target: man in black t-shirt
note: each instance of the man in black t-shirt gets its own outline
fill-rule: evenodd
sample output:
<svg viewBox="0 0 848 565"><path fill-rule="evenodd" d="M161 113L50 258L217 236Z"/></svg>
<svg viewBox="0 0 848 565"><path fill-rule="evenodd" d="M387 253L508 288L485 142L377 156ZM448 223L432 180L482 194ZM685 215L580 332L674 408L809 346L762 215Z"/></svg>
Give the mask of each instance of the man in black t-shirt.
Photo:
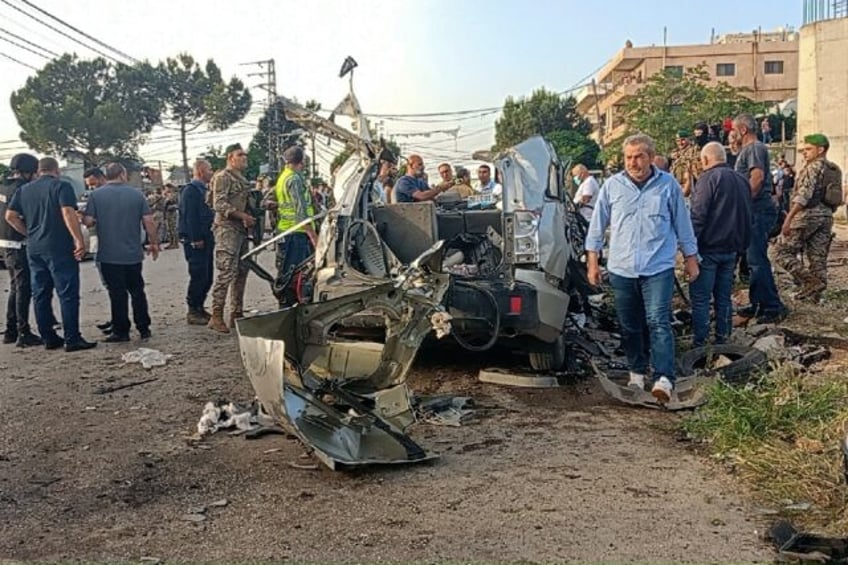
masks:
<svg viewBox="0 0 848 565"><path fill-rule="evenodd" d="M47 349L57 349L63 345L67 353L92 348L97 344L83 339L79 331L79 263L86 253L78 216L76 195L72 186L59 178L58 162L52 158L42 158L38 164L39 179L25 185L15 193L5 214L6 221L16 230L28 238L27 247L36 319L41 336ZM52 326L51 299L54 286L59 296L64 332L64 340L60 337Z"/></svg>

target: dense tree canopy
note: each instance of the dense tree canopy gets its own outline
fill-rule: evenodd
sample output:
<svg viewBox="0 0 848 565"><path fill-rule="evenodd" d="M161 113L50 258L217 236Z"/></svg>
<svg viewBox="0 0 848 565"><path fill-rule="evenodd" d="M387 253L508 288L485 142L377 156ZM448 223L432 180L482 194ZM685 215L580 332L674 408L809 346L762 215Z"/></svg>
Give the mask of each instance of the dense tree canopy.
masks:
<svg viewBox="0 0 848 565"><path fill-rule="evenodd" d="M501 150L516 144L534 135L541 135L551 142L561 159L565 161L579 162L591 167L595 166L599 148L596 143L588 137L591 127L587 119L581 116L576 109L576 100L572 97L565 97L542 88L535 91L527 98L507 98L504 105L501 118L495 122L495 150Z"/></svg>
<svg viewBox="0 0 848 565"><path fill-rule="evenodd" d="M160 119L162 105L155 73L151 65L143 62L133 66L114 65L103 58L81 60L75 55L67 54L48 63L26 82L25 86L11 95L11 107L22 129L20 137L29 147L38 152L61 155L67 151L78 151L94 162L98 162L101 155L132 156L135 152L143 134L148 133Z"/></svg>
<svg viewBox="0 0 848 565"><path fill-rule="evenodd" d="M680 130L692 131L695 123L721 124L724 118L733 117L743 112L762 113L763 105L752 100L747 96L748 90L731 86L725 82L710 83L710 75L702 65L688 69L682 74L667 70L651 76L635 97L631 97L625 105L625 122L630 133L641 132L648 134L656 141L658 152L668 152L673 148L676 132Z"/></svg>
<svg viewBox="0 0 848 565"><path fill-rule="evenodd" d="M168 115L180 132L184 167L188 166L186 143L187 134L203 124L213 131L223 130L244 118L250 108L252 99L249 91L238 78L234 77L225 83L219 68L210 58L203 69L188 53L183 53L174 58L170 58L158 65L161 93Z"/></svg>

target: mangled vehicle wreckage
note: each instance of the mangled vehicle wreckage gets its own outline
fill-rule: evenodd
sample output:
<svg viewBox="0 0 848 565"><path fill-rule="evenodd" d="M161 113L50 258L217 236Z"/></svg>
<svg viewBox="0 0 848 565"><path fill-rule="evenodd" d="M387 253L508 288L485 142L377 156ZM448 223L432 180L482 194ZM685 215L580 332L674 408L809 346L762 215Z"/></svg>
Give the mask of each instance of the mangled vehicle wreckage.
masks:
<svg viewBox="0 0 848 565"><path fill-rule="evenodd" d="M329 467L382 463L400 463L426 460L431 456L403 433L415 419L405 378L422 341L434 330L439 337L450 332L464 348L481 352L498 344L529 353L532 367L545 370L560 369L566 363L569 311L582 308L586 278L581 260L583 228L577 224L563 185L563 168L549 143L536 136L503 153L495 163L503 182L503 201L461 206L427 202L388 205L374 199L373 185L380 167L380 157L370 145L354 140L365 150L352 156L336 174L336 205L322 221L314 261L303 265L300 275L308 280L299 306L237 321L242 360L264 410L311 447ZM286 108L289 117L338 137L348 134L291 104ZM377 338L360 339L369 333L349 330L380 328Z"/></svg>

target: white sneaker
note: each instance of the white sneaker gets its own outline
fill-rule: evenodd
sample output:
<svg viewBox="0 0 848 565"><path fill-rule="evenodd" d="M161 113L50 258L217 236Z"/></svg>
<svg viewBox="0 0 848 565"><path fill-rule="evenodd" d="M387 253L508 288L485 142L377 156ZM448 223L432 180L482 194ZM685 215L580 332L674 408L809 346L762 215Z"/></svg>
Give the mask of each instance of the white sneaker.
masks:
<svg viewBox="0 0 848 565"><path fill-rule="evenodd" d="M656 398L659 403L664 404L668 403L670 401L673 388L671 381L667 377L663 376L656 380L651 391L652 395Z"/></svg>
<svg viewBox="0 0 848 565"><path fill-rule="evenodd" d="M633 372L629 372L629 381L626 387L634 389L644 390L645 382L645 375Z"/></svg>

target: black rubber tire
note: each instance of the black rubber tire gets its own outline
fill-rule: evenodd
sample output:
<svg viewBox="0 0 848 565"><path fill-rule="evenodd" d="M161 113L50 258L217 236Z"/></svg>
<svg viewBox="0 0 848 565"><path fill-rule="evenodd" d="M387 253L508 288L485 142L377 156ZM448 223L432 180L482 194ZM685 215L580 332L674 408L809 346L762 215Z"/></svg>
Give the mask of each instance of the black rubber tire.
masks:
<svg viewBox="0 0 848 565"><path fill-rule="evenodd" d="M529 352L529 362L532 369L538 371L558 371L565 367L567 351L566 339L564 334L561 334L554 343L548 344L548 351Z"/></svg>
<svg viewBox="0 0 848 565"><path fill-rule="evenodd" d="M692 375L696 370L703 369L708 355L723 355L729 358L732 362L728 365L717 370L726 382L742 382L746 376L757 369L764 368L769 360L764 352L750 347L733 344L721 344L702 347L696 347L684 353L680 358L680 365L682 376Z"/></svg>

